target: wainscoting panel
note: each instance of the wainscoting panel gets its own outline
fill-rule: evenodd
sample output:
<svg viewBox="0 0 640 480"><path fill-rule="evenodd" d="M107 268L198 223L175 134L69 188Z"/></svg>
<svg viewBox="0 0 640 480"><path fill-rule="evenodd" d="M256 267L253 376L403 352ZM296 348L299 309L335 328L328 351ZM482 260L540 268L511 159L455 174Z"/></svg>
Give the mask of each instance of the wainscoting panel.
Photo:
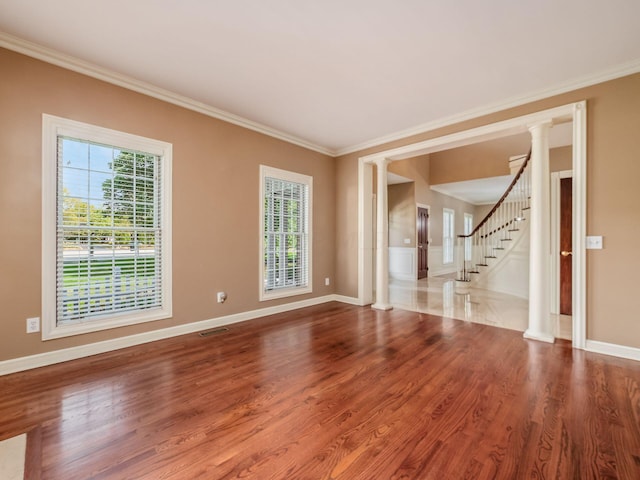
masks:
<svg viewBox="0 0 640 480"><path fill-rule="evenodd" d="M448 264L444 265L442 262L443 256L443 246L433 246L429 245L428 258L428 263L429 269L428 276L430 277L454 273L456 272L456 263ZM454 255L458 255L457 247Z"/></svg>
<svg viewBox="0 0 640 480"><path fill-rule="evenodd" d="M402 280L417 280L417 264L416 251L414 247L389 247L389 273L392 278Z"/></svg>

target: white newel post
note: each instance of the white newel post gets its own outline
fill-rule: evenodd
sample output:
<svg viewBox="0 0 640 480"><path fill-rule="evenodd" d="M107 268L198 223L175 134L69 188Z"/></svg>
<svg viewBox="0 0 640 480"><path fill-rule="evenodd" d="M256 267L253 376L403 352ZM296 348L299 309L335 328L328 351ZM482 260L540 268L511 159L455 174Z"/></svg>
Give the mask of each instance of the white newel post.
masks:
<svg viewBox="0 0 640 480"><path fill-rule="evenodd" d="M534 125L529 128L532 137L531 170L530 231L529 323L528 328L524 334L525 338L553 343L555 339L552 330L550 315L550 226L550 186L549 163L549 131L552 125L551 121L546 121Z"/></svg>
<svg viewBox="0 0 640 480"><path fill-rule="evenodd" d="M376 242L376 300L372 308L380 310L389 310L393 308L389 303L389 293L388 289L389 267L388 240L388 202L387 179L387 166L390 161L384 158L374 160L377 167L377 200L376 217L377 223Z"/></svg>

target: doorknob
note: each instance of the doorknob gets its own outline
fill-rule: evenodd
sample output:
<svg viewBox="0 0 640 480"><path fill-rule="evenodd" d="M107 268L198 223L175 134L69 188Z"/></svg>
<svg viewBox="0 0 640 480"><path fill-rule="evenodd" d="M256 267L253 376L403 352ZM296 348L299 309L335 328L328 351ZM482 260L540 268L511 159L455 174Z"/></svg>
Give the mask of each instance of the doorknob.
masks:
<svg viewBox="0 0 640 480"><path fill-rule="evenodd" d="M572 255L572 252L570 251L561 251L561 255L564 257L566 257Z"/></svg>

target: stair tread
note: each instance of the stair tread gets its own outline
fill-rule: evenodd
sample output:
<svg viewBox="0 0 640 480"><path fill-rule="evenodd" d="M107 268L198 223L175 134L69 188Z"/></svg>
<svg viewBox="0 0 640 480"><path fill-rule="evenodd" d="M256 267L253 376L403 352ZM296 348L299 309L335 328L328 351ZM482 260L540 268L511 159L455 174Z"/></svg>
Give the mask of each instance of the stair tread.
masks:
<svg viewBox="0 0 640 480"><path fill-rule="evenodd" d="M494 259L498 257L494 256L485 256L485 258L493 258Z"/></svg>
<svg viewBox="0 0 640 480"><path fill-rule="evenodd" d="M478 264L475 266L484 267L490 266L487 264Z"/></svg>

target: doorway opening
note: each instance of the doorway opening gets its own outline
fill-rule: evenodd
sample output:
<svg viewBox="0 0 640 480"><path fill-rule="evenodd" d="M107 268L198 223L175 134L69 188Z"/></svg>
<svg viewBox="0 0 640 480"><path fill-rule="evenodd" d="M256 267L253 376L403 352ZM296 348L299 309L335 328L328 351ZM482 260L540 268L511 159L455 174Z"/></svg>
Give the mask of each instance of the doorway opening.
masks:
<svg viewBox="0 0 640 480"><path fill-rule="evenodd" d="M573 262L572 273L574 284L572 291L573 316L572 335L573 347L584 348L586 327L585 302L586 281L585 274L585 247L584 243L586 215L586 186L584 173L586 168L586 102L581 102L523 116L472 129L361 157L359 165L359 208L369 203L371 197L374 162L382 160L389 162L407 159L422 155L499 138L527 131L529 126L537 122L551 121L555 124L572 122L572 168L574 176L573 184L572 221L573 232L572 251ZM372 257L368 248L372 243L365 238L368 228L362 228L359 240L359 266L358 273L360 302L364 304L369 303L373 300L372 289L371 266L367 259ZM359 225L371 225L370 215L359 209Z"/></svg>
<svg viewBox="0 0 640 480"><path fill-rule="evenodd" d="M551 173L551 214L552 236L551 267L552 280L551 285L553 294L552 299L552 318L556 325L557 337L568 340L572 340L573 306L573 218L573 170L565 170Z"/></svg>

